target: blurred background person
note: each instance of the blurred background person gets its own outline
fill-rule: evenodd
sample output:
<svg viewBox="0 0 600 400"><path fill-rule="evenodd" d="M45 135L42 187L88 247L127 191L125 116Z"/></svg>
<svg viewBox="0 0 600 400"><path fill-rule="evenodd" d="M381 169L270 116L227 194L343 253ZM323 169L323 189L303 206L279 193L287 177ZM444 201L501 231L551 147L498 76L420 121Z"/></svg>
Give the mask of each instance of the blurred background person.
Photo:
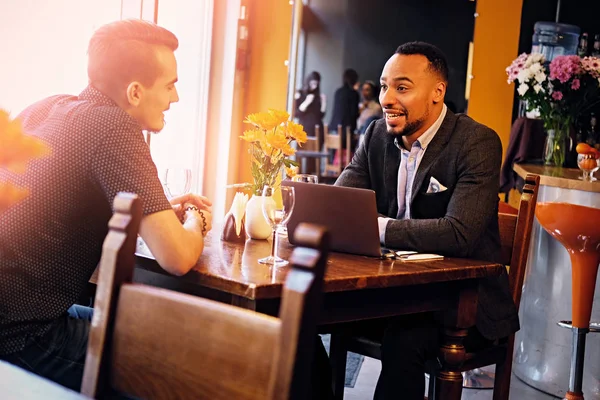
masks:
<svg viewBox="0 0 600 400"><path fill-rule="evenodd" d="M295 95L295 115L298 119L298 123L302 124L308 137L314 138L317 134L315 127L320 126L318 133L318 138L319 148L307 149L320 151L324 141L323 119L326 109L326 96L320 90L321 75L317 71L313 71L306 76L303 87ZM315 173L317 168L317 160L313 159L303 160L304 164L302 170L306 173Z"/></svg>
<svg viewBox="0 0 600 400"><path fill-rule="evenodd" d="M356 132L357 121L359 114L359 106L360 96L356 89L359 77L357 72L353 69L346 69L343 74L343 85L335 91L332 117L329 125L330 133L337 134L338 125L341 125L343 129L342 140L342 147L347 150L346 137L346 127L350 127L351 133ZM336 154L333 163L339 162L340 154ZM351 143L351 152L354 148L356 143Z"/></svg>
<svg viewBox="0 0 600 400"><path fill-rule="evenodd" d="M357 129L358 133L363 134L370 123L375 120L382 118L383 113L380 105L377 100L376 93L377 95L377 87L373 81L368 80L363 83L361 90L362 100L359 105L359 116L357 122Z"/></svg>
<svg viewBox="0 0 600 400"><path fill-rule="evenodd" d="M303 87L295 95L296 102L295 115L309 137L315 137L315 126L318 125L322 128L319 131L319 143L323 144L323 119L326 109L326 96L320 92L321 75L316 71L312 71L305 79Z"/></svg>
<svg viewBox="0 0 600 400"><path fill-rule="evenodd" d="M357 72L353 69L346 69L343 75L343 85L335 91L332 117L329 126L330 130L336 133L338 125L342 125L344 129L348 126L350 126L353 133L356 129L356 123L359 113L359 105L360 97L358 93L355 89L355 85L357 85L359 77Z"/></svg>

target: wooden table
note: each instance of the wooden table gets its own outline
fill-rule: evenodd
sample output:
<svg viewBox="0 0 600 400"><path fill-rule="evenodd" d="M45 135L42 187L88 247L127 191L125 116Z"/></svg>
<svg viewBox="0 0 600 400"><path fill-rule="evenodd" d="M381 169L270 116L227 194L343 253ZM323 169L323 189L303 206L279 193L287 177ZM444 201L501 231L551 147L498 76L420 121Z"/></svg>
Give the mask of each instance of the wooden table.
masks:
<svg viewBox="0 0 600 400"><path fill-rule="evenodd" d="M0 399L5 400L74 400L89 399L86 396L68 389L62 386L6 362L0 361Z"/></svg>
<svg viewBox="0 0 600 400"><path fill-rule="evenodd" d="M590 192L600 193L600 181L589 182L581 180L582 172L579 168L561 168L541 165L523 164L514 164L513 169L523 180L527 174L533 174L540 175L540 186L548 186L566 189L571 189Z"/></svg>
<svg viewBox="0 0 600 400"><path fill-rule="evenodd" d="M404 262L397 260L385 260L331 252L324 282L324 294L320 325L325 327L346 322L415 313L446 311L446 329L440 353L441 361L448 367L460 365L464 358L464 347L462 343L469 327L474 326L477 303L477 289L481 278L500 275L505 267L499 264L463 259L448 258L436 261ZM134 281L141 282L214 299L275 316L278 312L282 287L288 267L274 268L260 264L256 260L270 254L270 240L248 240L244 245L221 242L217 231L208 236L203 254L194 270L182 277L168 276L143 249L139 249ZM444 376L453 388L462 385L462 375L450 372ZM293 247L285 240L280 240L279 257L289 258ZM456 398L442 381L441 398Z"/></svg>

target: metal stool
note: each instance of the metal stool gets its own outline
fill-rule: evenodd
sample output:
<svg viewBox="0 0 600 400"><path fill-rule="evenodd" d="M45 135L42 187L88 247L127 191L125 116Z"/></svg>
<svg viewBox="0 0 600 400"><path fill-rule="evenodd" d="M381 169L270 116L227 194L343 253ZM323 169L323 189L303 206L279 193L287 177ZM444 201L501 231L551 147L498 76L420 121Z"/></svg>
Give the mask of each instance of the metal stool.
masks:
<svg viewBox="0 0 600 400"><path fill-rule="evenodd" d="M463 388L476 389L494 389L495 372L488 372L480 368L477 368L472 370L466 371L462 373L463 377Z"/></svg>
<svg viewBox="0 0 600 400"><path fill-rule="evenodd" d="M590 322L589 328L574 328L572 325L572 321L561 321L557 323L560 327L571 329L573 333L572 351L571 360L569 384L569 391L564 399L578 399L583 398L583 395L579 396L582 392L583 369L584 365L585 347L587 333L600 333L600 322Z"/></svg>

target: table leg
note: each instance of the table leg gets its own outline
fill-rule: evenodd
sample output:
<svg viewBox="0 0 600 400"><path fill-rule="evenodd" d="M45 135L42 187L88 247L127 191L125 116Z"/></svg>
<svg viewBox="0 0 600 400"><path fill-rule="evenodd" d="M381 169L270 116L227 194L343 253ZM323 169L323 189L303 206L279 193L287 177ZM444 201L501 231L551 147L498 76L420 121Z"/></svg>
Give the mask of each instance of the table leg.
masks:
<svg viewBox="0 0 600 400"><path fill-rule="evenodd" d="M468 333L468 329L475 325L477 307L478 291L478 285L476 281L468 281L460 292L458 298L456 308L448 311L444 318L444 333L441 346L439 352L439 357L442 367L437 374L435 384L435 400L460 400L462 392L462 386L463 378L459 368L465 360L466 353L465 348L463 343Z"/></svg>
<svg viewBox="0 0 600 400"><path fill-rule="evenodd" d="M435 393L435 400L448 399L454 399L458 400L461 399L463 378L461 373L455 370L464 362L466 353L463 341L468 333L468 329L445 328L440 351L440 360L442 364L442 369L436 374Z"/></svg>

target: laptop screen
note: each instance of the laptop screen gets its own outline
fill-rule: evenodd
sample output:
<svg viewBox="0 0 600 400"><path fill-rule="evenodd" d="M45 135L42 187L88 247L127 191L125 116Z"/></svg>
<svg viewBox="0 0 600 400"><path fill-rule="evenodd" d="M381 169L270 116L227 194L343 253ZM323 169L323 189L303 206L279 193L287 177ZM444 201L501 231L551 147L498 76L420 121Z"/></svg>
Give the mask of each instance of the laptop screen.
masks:
<svg viewBox="0 0 600 400"><path fill-rule="evenodd" d="M333 251L377 257L381 256L377 219L376 196L373 190L287 181L283 181L282 185L295 187L295 204L293 212L287 224L289 242L294 244L294 232L299 223L303 222L317 224L324 226L329 230L331 239L330 249Z"/></svg>

